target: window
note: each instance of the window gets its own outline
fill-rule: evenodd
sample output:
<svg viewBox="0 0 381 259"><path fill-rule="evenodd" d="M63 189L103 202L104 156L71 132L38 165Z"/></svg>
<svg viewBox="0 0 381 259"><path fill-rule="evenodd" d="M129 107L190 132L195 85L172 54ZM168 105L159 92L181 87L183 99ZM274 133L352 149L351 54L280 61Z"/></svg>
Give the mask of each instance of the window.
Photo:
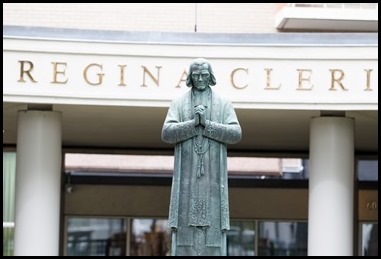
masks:
<svg viewBox="0 0 381 259"><path fill-rule="evenodd" d="M14 247L13 243L14 241L14 222L15 214L14 216L15 196L15 186L16 164L16 152L3 152L3 256L9 256L13 255L13 251Z"/></svg>
<svg viewBox="0 0 381 259"><path fill-rule="evenodd" d="M171 247L171 232L167 225L167 219L143 218L113 218L91 217L74 217L66 217L66 246L65 255L72 256L123 256L127 255L132 256L169 256ZM254 249L255 243L255 221L231 221L231 228L227 233L227 255L232 256L251 256L255 255Z"/></svg>
<svg viewBox="0 0 381 259"><path fill-rule="evenodd" d="M258 230L258 256L307 256L308 232L308 222L289 222L267 221L259 221Z"/></svg>
<svg viewBox="0 0 381 259"><path fill-rule="evenodd" d="M131 219L130 248L130 256L170 256L170 242L171 238L170 234L170 230L167 226L167 220L159 219L152 219L135 218Z"/></svg>
<svg viewBox="0 0 381 259"><path fill-rule="evenodd" d="M126 256L126 229L125 220L120 218L94 218L72 217L67 218L67 232L66 255L73 256Z"/></svg>
<svg viewBox="0 0 381 259"><path fill-rule="evenodd" d="M254 249L255 241L255 221L232 221L231 224L230 229L227 233L227 256L255 256L255 247Z"/></svg>
<svg viewBox="0 0 381 259"><path fill-rule="evenodd" d="M378 256L378 224L374 223L365 223L361 224L361 231L362 235L361 242L361 255L366 256Z"/></svg>
<svg viewBox="0 0 381 259"><path fill-rule="evenodd" d="M360 159L362 160L358 160L357 166L358 178L359 181L374 181L378 182L378 160L364 160Z"/></svg>

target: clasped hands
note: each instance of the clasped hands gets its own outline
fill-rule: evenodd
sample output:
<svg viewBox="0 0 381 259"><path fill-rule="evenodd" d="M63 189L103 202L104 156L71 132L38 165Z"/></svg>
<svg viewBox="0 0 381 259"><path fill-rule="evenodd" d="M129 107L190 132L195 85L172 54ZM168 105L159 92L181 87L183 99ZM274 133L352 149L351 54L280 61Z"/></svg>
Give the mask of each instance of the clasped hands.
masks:
<svg viewBox="0 0 381 259"><path fill-rule="evenodd" d="M198 105L194 107L194 115L195 113L194 121L194 125L196 126L201 125L205 127L206 123L206 116L205 111L207 107L207 106L202 105Z"/></svg>

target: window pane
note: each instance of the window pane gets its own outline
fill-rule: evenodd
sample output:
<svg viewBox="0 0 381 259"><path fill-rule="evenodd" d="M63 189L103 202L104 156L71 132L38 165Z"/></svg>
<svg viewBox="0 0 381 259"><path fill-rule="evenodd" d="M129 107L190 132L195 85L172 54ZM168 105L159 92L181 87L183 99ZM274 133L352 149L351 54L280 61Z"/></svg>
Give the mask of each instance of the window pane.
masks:
<svg viewBox="0 0 381 259"><path fill-rule="evenodd" d="M9 256L13 255L14 229L14 218L15 196L15 186L16 164L16 152L3 152L3 255Z"/></svg>
<svg viewBox="0 0 381 259"><path fill-rule="evenodd" d="M124 219L110 218L82 218L72 217L67 219L67 255L74 256L121 256L126 255L126 232L125 221Z"/></svg>
<svg viewBox="0 0 381 259"><path fill-rule="evenodd" d="M14 215L15 195L15 186L16 164L16 153L12 152L3 152L3 222L14 222Z"/></svg>
<svg viewBox="0 0 381 259"><path fill-rule="evenodd" d="M101 174L114 173L116 172L126 174L126 175L131 174L136 175L137 173L140 175L168 175L172 174L174 161L174 156L146 155L127 155L105 154L87 154L65 153L65 172L74 174L79 173L97 173Z"/></svg>
<svg viewBox="0 0 381 259"><path fill-rule="evenodd" d="M363 223L365 224L362 224L362 255L365 256L378 256L378 224L367 223Z"/></svg>
<svg viewBox="0 0 381 259"><path fill-rule="evenodd" d="M65 172L74 175L94 174L105 175L113 173L118 173L123 175L144 176L148 175L165 176L169 176L173 173L174 157L161 155L127 155L105 154L89 154L65 153ZM260 157L228 157L227 168L228 166L229 177L243 177L263 179L308 179L308 159L296 158Z"/></svg>
<svg viewBox="0 0 381 259"><path fill-rule="evenodd" d="M130 252L130 256L166 256L170 255L170 230L167 226L167 220L155 219L131 219L131 233Z"/></svg>
<svg viewBox="0 0 381 259"><path fill-rule="evenodd" d="M358 177L359 181L378 181L378 160L359 160L358 163L358 167L357 169L358 173Z"/></svg>
<svg viewBox="0 0 381 259"><path fill-rule="evenodd" d="M265 179L299 180L303 180L308 179L308 173L309 160L300 158L279 158L271 157L267 158L251 157L228 157L228 165L229 177L244 176L248 178Z"/></svg>
<svg viewBox="0 0 381 259"><path fill-rule="evenodd" d="M258 242L258 256L307 256L307 252L308 224L305 222L288 222L260 221L258 227L258 233L259 237Z"/></svg>
<svg viewBox="0 0 381 259"><path fill-rule="evenodd" d="M254 222L248 221L235 221L231 223L230 229L227 233L227 256L255 256L254 248L255 241L255 235Z"/></svg>
<svg viewBox="0 0 381 259"><path fill-rule="evenodd" d="M13 256L14 242L14 228L11 228L3 227L3 256Z"/></svg>

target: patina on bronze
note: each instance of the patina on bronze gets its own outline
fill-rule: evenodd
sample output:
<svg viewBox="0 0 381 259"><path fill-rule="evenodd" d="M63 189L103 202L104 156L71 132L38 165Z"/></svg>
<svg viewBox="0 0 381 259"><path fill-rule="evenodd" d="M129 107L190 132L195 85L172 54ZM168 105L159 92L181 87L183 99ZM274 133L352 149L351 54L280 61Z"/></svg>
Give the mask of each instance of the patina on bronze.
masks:
<svg viewBox="0 0 381 259"><path fill-rule="evenodd" d="M211 65L206 59L198 58L191 63L186 83L191 89L184 95L172 101L167 114L162 130L162 140L168 143L175 144L175 160L169 214L169 225L172 230L172 245L171 254L183 256L188 255L226 255L226 231L230 228L227 176L227 144L233 144L240 141L242 134L240 125L231 102L217 94L211 87L217 84Z"/></svg>

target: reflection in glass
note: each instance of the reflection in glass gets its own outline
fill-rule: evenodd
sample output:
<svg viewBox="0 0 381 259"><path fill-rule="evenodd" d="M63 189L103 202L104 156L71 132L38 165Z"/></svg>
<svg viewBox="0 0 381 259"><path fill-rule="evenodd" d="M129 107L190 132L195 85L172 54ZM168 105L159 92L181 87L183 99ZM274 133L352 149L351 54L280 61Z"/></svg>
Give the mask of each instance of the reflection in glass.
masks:
<svg viewBox="0 0 381 259"><path fill-rule="evenodd" d="M255 256L254 247L255 241L255 236L254 221L235 221L231 223L230 229L227 233L227 256Z"/></svg>
<svg viewBox="0 0 381 259"><path fill-rule="evenodd" d="M119 256L126 255L126 233L125 220L116 218L76 218L72 217L67 219L67 255L72 256Z"/></svg>
<svg viewBox="0 0 381 259"><path fill-rule="evenodd" d="M258 227L258 256L307 256L307 251L308 225L306 222L286 222L264 221L260 221Z"/></svg>
<svg viewBox="0 0 381 259"><path fill-rule="evenodd" d="M238 164L239 160L237 162L237 170L242 167L249 172L245 173L243 170L235 172L233 171L229 171L229 176L240 175L244 175L249 178L264 179L296 180L305 180L309 179L309 159L297 158L250 158L252 159L256 159L256 164L249 165L251 168L245 168L249 166L247 164L243 167L242 163ZM242 158L235 158L237 159L244 159Z"/></svg>
<svg viewBox="0 0 381 259"><path fill-rule="evenodd" d="M170 255L170 230L167 225L167 220L151 219L139 219L135 218L131 220L131 230L130 252L130 256L166 256Z"/></svg>
<svg viewBox="0 0 381 259"><path fill-rule="evenodd" d="M13 255L14 243L14 228L7 228L3 227L3 256L11 256Z"/></svg>
<svg viewBox="0 0 381 259"><path fill-rule="evenodd" d="M14 240L14 225L15 217L14 213L15 209L15 186L16 164L16 152L3 152L3 256L13 256Z"/></svg>
<svg viewBox="0 0 381 259"><path fill-rule="evenodd" d="M362 255L365 256L378 256L378 224L367 223L363 223L365 224L362 224Z"/></svg>

